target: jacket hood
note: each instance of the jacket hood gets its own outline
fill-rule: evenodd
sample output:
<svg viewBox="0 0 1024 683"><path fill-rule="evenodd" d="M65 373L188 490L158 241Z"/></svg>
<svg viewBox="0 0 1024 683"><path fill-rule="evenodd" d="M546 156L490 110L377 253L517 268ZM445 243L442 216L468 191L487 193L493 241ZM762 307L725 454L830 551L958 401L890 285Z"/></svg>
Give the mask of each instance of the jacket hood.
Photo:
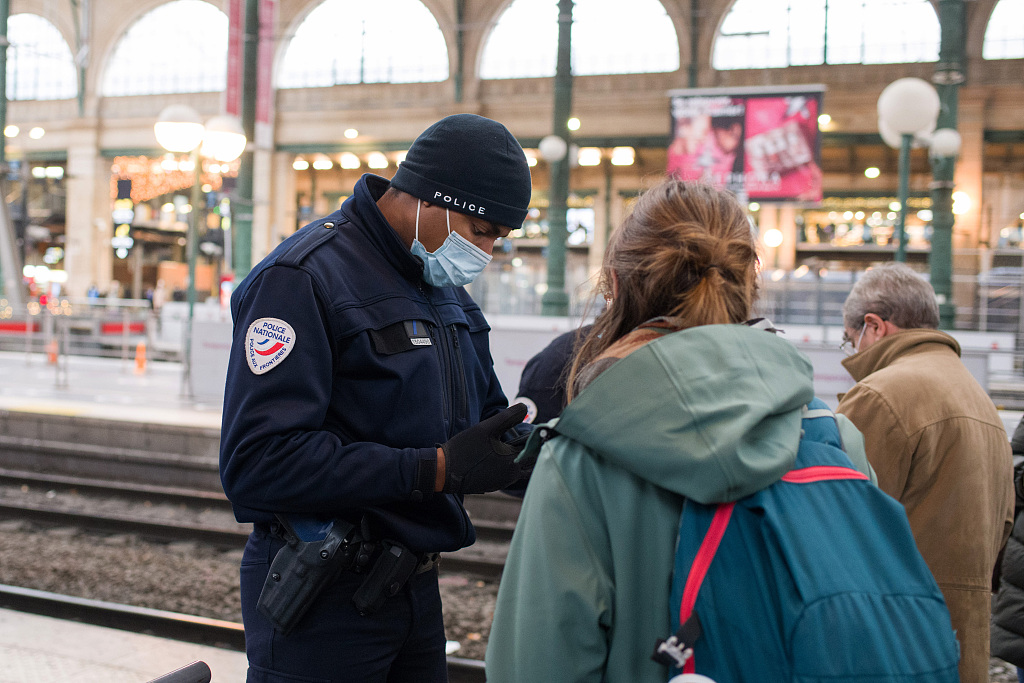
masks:
<svg viewBox="0 0 1024 683"><path fill-rule="evenodd" d="M896 359L915 347L927 344L937 344L949 347L959 356L961 352L959 344L953 337L936 329L920 328L899 331L878 341L862 352L857 353L841 362L855 381L859 382L869 375L888 366Z"/></svg>
<svg viewBox="0 0 1024 683"><path fill-rule="evenodd" d="M556 431L592 449L597 455L660 487L705 504L739 499L776 481L793 466L800 436L802 409L813 397L813 373L810 361L790 343L765 331L741 325L707 325L667 334L630 353L596 377L567 407L557 423Z"/></svg>

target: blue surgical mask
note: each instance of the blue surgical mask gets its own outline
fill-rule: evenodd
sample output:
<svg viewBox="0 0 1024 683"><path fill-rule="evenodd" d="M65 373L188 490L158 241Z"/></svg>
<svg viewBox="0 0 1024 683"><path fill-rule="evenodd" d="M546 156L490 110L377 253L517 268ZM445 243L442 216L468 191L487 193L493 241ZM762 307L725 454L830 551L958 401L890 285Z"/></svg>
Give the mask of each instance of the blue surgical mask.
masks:
<svg viewBox="0 0 1024 683"><path fill-rule="evenodd" d="M415 236L411 246L411 253L422 260L424 265L423 277L425 281L434 286L442 287L467 285L477 277L491 260L491 256L450 228L450 213L446 208L446 218L448 234L442 245L435 252L428 252L424 246L418 239L418 227L421 202L417 202Z"/></svg>

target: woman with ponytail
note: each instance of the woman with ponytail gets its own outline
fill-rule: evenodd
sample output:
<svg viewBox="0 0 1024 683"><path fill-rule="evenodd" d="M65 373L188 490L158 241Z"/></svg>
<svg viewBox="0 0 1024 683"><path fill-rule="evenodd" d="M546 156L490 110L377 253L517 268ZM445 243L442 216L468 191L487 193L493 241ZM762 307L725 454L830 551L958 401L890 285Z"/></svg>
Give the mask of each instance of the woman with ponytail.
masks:
<svg viewBox="0 0 1024 683"><path fill-rule="evenodd" d="M645 193L612 237L604 258L601 285L608 303L579 349L569 376L569 404L555 423L536 429L524 456L539 451L503 574L486 657L488 683L609 681L665 683L670 671L650 658L656 639L670 632L669 590L680 515L685 498L709 504L735 500L775 482L793 465L800 436L802 408L813 398L811 363L793 345L749 322L757 290L758 260L750 222L733 194L670 178ZM841 419L844 439L853 462L868 472L859 434Z"/></svg>

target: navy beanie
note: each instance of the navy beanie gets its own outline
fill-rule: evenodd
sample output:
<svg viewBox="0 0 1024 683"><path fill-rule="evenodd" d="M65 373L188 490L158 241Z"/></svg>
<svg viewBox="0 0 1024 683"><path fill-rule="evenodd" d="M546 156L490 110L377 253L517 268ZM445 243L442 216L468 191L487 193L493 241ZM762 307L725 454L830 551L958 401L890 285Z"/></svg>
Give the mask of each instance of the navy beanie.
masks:
<svg viewBox="0 0 1024 683"><path fill-rule="evenodd" d="M444 118L430 126L415 140L391 181L394 188L418 198L464 214L480 217L487 221L514 229L520 228L527 214L532 188L529 166L522 147L511 133L499 122L473 114L456 114Z"/></svg>

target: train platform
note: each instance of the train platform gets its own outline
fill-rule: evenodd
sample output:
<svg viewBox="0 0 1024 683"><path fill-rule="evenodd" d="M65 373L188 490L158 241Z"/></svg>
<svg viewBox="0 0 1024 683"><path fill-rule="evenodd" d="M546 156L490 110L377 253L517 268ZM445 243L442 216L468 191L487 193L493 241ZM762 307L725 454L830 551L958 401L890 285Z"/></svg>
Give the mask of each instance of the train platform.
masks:
<svg viewBox="0 0 1024 683"><path fill-rule="evenodd" d="M138 373L134 359L107 358L86 356L60 356L55 363L50 363L45 353L1 352L0 357L0 410L31 412L87 418L220 429L221 404L216 401L195 399L187 395L182 377L184 370L180 363L156 361L146 363L144 371Z"/></svg>
<svg viewBox="0 0 1024 683"><path fill-rule="evenodd" d="M198 660L207 663L212 673L212 683L245 681L247 662L244 653L32 614L0 608L0 683L145 683Z"/></svg>

